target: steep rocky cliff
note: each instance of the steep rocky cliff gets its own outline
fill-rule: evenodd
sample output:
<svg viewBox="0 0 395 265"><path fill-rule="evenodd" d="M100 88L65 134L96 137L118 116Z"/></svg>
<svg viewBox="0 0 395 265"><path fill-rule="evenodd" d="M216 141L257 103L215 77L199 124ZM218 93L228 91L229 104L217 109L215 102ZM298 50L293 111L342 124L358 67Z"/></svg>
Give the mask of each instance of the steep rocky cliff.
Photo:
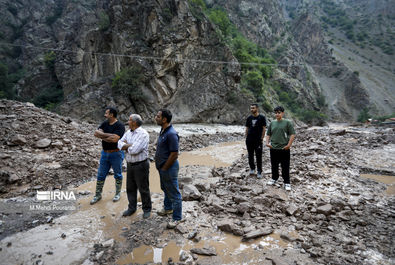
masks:
<svg viewBox="0 0 395 265"><path fill-rule="evenodd" d="M0 46L0 61L7 66L17 94L16 98L32 101L52 109L56 104L45 105L49 98L61 103L57 108L60 113L88 120L101 120L104 106L117 105L124 120L131 111L141 113L145 119L150 119L160 107L169 107L175 114L175 122L218 122L229 123L240 122L248 109L248 104L254 99L241 92L240 83L242 76L241 68L227 43L218 36L218 28L201 12L197 12L198 3L212 9L219 8L225 10L231 21L246 38L268 51L278 63L265 87L266 111L276 104L291 104L284 101L284 95L292 99L292 104L298 104L299 108L326 114L330 120L343 121L355 120L361 110L368 107L373 114L389 114L395 111L394 75L391 71L391 55L387 58L370 56L368 51L362 55L352 42L346 42L337 29L328 30L325 22L328 6L336 6L351 16L367 15L368 10L390 17L394 12L385 11L388 1L372 4L372 0L354 1L327 0L318 2L307 0L274 1L270 0L207 0L203 1L167 0L128 1L112 0L56 1L0 0L0 39L4 42ZM391 47L391 23L387 21L382 46L388 52ZM331 36L336 33L342 44L332 41ZM380 34L380 25L372 22L372 27ZM375 67L369 66L365 60L376 63ZM115 78L121 80L121 85L114 85ZM386 66L380 66L380 59Z"/></svg>
<svg viewBox="0 0 395 265"><path fill-rule="evenodd" d="M205 19L198 20L193 17L186 1L174 0L154 1L59 1L40 3L36 1L20 1L13 3L2 1L2 12L7 15L8 24L3 26L4 30L15 27L21 27L22 35L14 39L14 43L32 45L41 49L23 47L20 55L17 59L27 70L27 75L18 84L18 94L25 99L33 97L49 86L63 88L64 100L60 108L61 113L75 117L98 120L102 118L103 108L108 105L116 105L121 113L121 118L126 119L129 113L138 112L146 119L151 119L160 107L167 107L175 113L175 121L192 122L215 122L232 123L240 120L248 105L247 98L240 93L238 85L240 78L239 65L227 47L220 44L212 24ZM129 68L138 69L139 82L128 90L112 88L111 81L118 72ZM236 62L228 65L205 62L201 60ZM53 48L53 74L47 62L52 51ZM11 11L14 6L17 11Z"/></svg>
<svg viewBox="0 0 395 265"><path fill-rule="evenodd" d="M361 109L370 105L370 97L363 85L355 74L341 62L334 58L326 40L319 21L312 14L313 10L307 9L292 21L287 14L286 7L291 4L286 1L257 0L237 1L211 0L210 5L224 6L230 14L231 19L245 35L267 49L275 55L282 73L274 77L281 85L283 90L294 92L299 102L308 108L326 112L332 120L346 120L355 119ZM319 103L323 95L327 104Z"/></svg>

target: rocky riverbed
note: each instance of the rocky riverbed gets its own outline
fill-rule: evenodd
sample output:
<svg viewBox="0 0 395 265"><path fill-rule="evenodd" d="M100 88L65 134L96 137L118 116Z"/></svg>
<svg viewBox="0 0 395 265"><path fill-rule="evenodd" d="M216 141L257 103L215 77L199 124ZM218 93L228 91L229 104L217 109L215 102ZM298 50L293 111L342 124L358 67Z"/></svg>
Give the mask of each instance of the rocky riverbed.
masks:
<svg viewBox="0 0 395 265"><path fill-rule="evenodd" d="M97 125L87 124L38 109L31 105L9 101L0 101L1 143L1 181L2 193L0 223L0 256L2 261L51 264L51 260L59 260L59 252L66 257L63 264L144 264L148 263L183 264L393 264L395 260L394 246L395 230L395 195L393 191L395 171L395 130L391 127L364 127L333 125L327 127L297 128L297 137L292 149L291 166L292 192L285 192L281 179L276 186L266 186L270 176L268 149L264 149L264 180L249 175L242 135L243 128L229 127L228 132L221 130L211 131L203 126L179 125L185 129L193 128L181 138L181 156L180 183L183 195L184 221L173 230L166 229L167 218L154 214L144 221L139 212L129 219L119 216L126 202L125 195L115 208L105 200L94 208L87 206L94 186L83 186L95 176L101 143L93 138L92 133ZM57 188L59 184L69 188L85 182L82 186L76 189L77 199L75 211L36 212L20 210L19 206L34 202L35 191ZM152 187L151 191L155 210L161 209L163 197L159 188ZM39 247L33 249L20 242L38 239L39 233L54 237L48 241L40 239ZM367 174L375 174L387 180L387 184L373 180ZM152 126L150 153L154 152L153 144L157 133ZM42 148L38 142L48 138L50 144ZM97 236L96 231L105 226L107 230ZM75 252L71 244L77 245L83 252ZM59 248L48 246L60 240ZM76 234L82 234L88 241L77 238ZM219 142L231 142L223 145L212 145Z"/></svg>

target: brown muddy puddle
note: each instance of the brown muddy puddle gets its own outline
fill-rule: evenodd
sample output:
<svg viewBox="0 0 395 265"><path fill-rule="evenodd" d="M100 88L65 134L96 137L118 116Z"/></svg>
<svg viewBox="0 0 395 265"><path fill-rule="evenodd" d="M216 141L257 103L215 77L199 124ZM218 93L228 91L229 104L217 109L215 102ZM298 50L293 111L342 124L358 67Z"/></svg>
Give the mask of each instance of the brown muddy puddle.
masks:
<svg viewBox="0 0 395 265"><path fill-rule="evenodd" d="M394 196L395 194L395 176L378 175L370 174L361 174L361 177L375 180L375 181L387 184L387 188L385 192L386 195L390 196Z"/></svg>
<svg viewBox="0 0 395 265"><path fill-rule="evenodd" d="M178 262L180 254L184 251L188 252L193 248L214 247L218 257L220 257L221 264L241 264L245 263L252 264L258 264L263 262L265 258L262 251L266 249L283 248L291 247L291 245L282 240L279 234L275 233L255 240L251 240L248 242L242 242L240 237L235 236L231 234L219 232L212 233L212 230L210 234L205 236L203 240L197 243L190 241L183 244L178 244L175 242L170 242L162 248L158 248L151 246L143 245L135 249L129 254L117 260L116 264L123 265L133 263L142 264L167 262L169 258L172 258L174 262Z"/></svg>
<svg viewBox="0 0 395 265"><path fill-rule="evenodd" d="M76 204L76 210L68 214L54 220L53 224L40 225L30 230L18 233L4 239L0 243L1 249L0 253L1 261L7 264L16 264L31 263L39 259L45 264L80 264L87 258L95 243L100 243L112 238L119 242L125 242L125 238L119 235L123 232L122 228L127 229L137 219L142 219L142 210L140 209L130 218L122 218L121 214L127 207L128 202L125 191L126 175L124 175L123 192L119 202L112 202L115 188L114 178L110 175L106 180L101 201L94 205L88 204L94 194L96 181L88 182L78 187L73 191L76 195L81 191L90 191L90 194L79 199ZM182 152L179 157L180 166L197 165L216 167L228 166L246 152L242 142L233 142L214 145L191 152ZM151 163L150 172L150 187L152 195L153 208L159 209L161 191L158 173L153 163ZM169 243L163 252L174 251L171 246L176 244ZM13 242L11 246L7 246L9 242ZM137 263L133 258L130 262Z"/></svg>

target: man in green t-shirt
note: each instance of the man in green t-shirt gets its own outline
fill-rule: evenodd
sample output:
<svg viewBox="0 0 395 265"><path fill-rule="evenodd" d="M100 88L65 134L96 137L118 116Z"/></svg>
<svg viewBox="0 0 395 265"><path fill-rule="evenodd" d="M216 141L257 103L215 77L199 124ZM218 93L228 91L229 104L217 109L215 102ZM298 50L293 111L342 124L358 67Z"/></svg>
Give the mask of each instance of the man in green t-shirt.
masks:
<svg viewBox="0 0 395 265"><path fill-rule="evenodd" d="M266 144L270 149L270 156L272 171L272 179L266 184L270 185L274 185L277 181L279 177L278 168L279 170L279 164L281 164L282 171L282 175L284 182L284 186L285 190L290 191L291 189L289 173L290 163L290 149L294 140L295 136L295 131L291 121L283 118L284 114L284 107L279 106L274 109L276 120L272 121L268 127L266 140Z"/></svg>

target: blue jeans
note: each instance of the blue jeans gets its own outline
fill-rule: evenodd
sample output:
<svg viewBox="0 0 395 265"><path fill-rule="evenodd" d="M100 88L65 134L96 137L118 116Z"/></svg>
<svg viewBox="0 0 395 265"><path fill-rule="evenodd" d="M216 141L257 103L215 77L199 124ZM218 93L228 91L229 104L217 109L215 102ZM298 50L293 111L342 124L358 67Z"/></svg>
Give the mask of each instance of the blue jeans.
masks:
<svg viewBox="0 0 395 265"><path fill-rule="evenodd" d="M125 152L121 151L110 153L104 152L102 149L101 154L100 163L97 176L97 180L100 181L104 181L111 167L113 168L114 174L114 178L117 179L122 179L122 164L124 157L124 153Z"/></svg>
<svg viewBox="0 0 395 265"><path fill-rule="evenodd" d="M182 198L181 194L179 190L178 182L178 178L179 164L176 160L171 167L166 171L159 169L160 180L161 188L164 192L164 210L173 210L173 220L182 220Z"/></svg>

